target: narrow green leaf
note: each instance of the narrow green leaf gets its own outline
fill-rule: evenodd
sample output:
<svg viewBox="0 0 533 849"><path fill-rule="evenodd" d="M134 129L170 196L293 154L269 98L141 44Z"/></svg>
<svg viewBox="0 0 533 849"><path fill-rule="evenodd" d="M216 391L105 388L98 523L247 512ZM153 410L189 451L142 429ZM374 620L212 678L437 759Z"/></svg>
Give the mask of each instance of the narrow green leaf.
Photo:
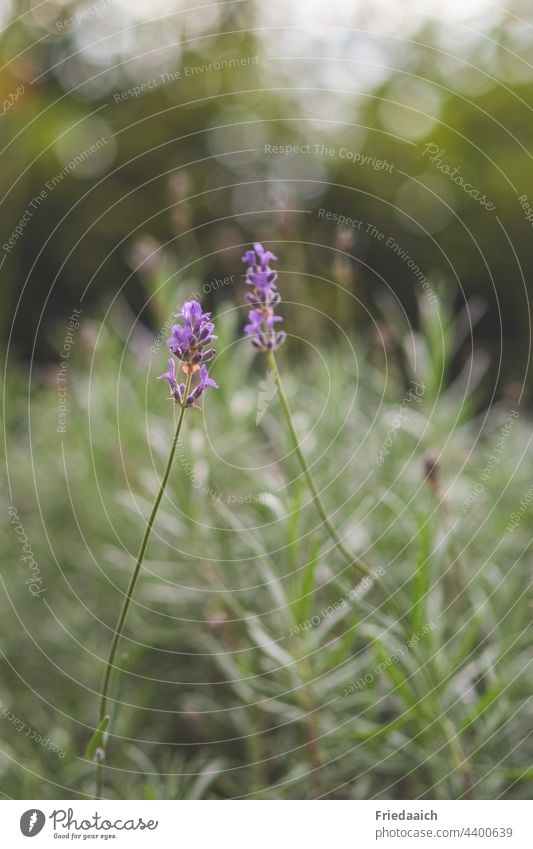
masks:
<svg viewBox="0 0 533 849"><path fill-rule="evenodd" d="M293 503L293 511L288 515L287 538L287 554L292 572L296 572L298 565L299 535L299 529L302 506L302 488L300 484L297 490Z"/></svg>
<svg viewBox="0 0 533 849"><path fill-rule="evenodd" d="M428 575L429 567L432 551L432 530L429 520L421 518L419 522L418 539L418 547L417 568L413 579L412 606L412 628L415 633L427 623L428 619L425 609L425 601L428 588Z"/></svg>
<svg viewBox="0 0 533 849"><path fill-rule="evenodd" d="M312 612L313 592L314 588L316 568L319 560L319 553L321 545L320 541L316 540L312 546L309 556L309 560L303 570L302 578L297 591L297 597L293 605L295 615L297 623L304 621Z"/></svg>
<svg viewBox="0 0 533 849"><path fill-rule="evenodd" d="M378 638L372 641L372 647L375 653L378 663L384 666L383 673L390 681L394 688L393 692L402 700L407 707L415 709L420 706L419 700L413 690L411 681L406 677L402 661L397 659L397 655L388 653Z"/></svg>
<svg viewBox="0 0 533 849"><path fill-rule="evenodd" d="M110 715L105 715L97 727L88 744L85 751L85 756L89 759L93 760L96 750L100 747L103 740L103 737L107 729L110 719Z"/></svg>

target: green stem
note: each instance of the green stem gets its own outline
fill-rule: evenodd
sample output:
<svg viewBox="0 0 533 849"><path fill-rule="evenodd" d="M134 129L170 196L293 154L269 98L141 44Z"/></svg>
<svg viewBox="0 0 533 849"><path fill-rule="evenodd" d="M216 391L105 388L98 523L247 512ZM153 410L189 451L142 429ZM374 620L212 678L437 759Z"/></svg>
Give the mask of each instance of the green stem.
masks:
<svg viewBox="0 0 533 849"><path fill-rule="evenodd" d="M374 575L366 563L359 558L355 558L345 545L330 519L312 475L306 459L300 446L298 437L293 424L291 410L281 382L281 378L273 352L268 352L269 365L274 376L280 402L284 412L293 447L319 514L325 527L334 541L339 550L348 561L357 568L362 576L374 579Z"/></svg>
<svg viewBox="0 0 533 849"><path fill-rule="evenodd" d="M293 424L289 403L284 391L280 375L274 354L271 350L267 355L269 366L273 374L282 408L284 412L287 425L295 453L298 459L316 507L324 525L338 549L342 554L350 566L354 566L364 577L370 578L390 605L400 624L404 616L393 595L385 584L375 574L362 559L355 557L342 540L337 530L331 521L321 498L305 456L299 444L299 439ZM454 767L462 776L465 787L465 792L468 798L473 798L473 790L468 761L462 751L460 741L445 713L437 691L436 700L440 710L445 718L441 725L444 738L449 746ZM437 688L428 677L426 681L432 690ZM426 679L423 665L419 656L420 670Z"/></svg>
<svg viewBox="0 0 533 849"><path fill-rule="evenodd" d="M296 663L301 672L301 679L306 686L301 691L298 700L305 714L304 724L305 740L305 748L309 762L309 770L310 788L316 799L323 793L320 773L322 762L319 739L319 732L316 714L316 708L309 684L312 675L307 659L301 659Z"/></svg>
<svg viewBox="0 0 533 849"><path fill-rule="evenodd" d="M106 715L109 689L116 653L123 630L152 529L169 477L181 430L186 408L185 401L189 394L192 377L190 371L187 375L184 395L172 444L167 463L145 530L140 546L136 562L121 609L110 646L103 681L100 700L99 723L103 720ZM101 799L102 785L102 761L100 757L96 763L96 797Z"/></svg>

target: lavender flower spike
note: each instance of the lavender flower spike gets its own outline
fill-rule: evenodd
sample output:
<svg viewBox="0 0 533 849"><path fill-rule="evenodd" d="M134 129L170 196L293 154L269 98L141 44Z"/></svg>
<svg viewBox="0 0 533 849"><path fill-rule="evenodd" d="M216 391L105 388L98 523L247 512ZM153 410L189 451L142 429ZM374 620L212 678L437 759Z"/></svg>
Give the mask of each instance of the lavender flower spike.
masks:
<svg viewBox="0 0 533 849"><path fill-rule="evenodd" d="M277 259L273 253L264 249L261 243L256 242L243 256L243 262L248 263L245 282L252 287L252 291L246 295L247 302L254 307L248 314L248 323L243 330L251 339L252 345L262 352L275 351L285 340L287 334L282 331L276 332L275 323L282 321L282 317L274 315L274 308L280 303L281 297L276 287L277 272L269 266L270 262Z"/></svg>
<svg viewBox="0 0 533 849"><path fill-rule="evenodd" d="M205 349L208 344L218 337L213 334L214 324L210 321L212 313L203 313L201 306L197 301L192 300L186 302L176 317L184 323L172 326L172 336L166 341L172 352L182 363L182 369L187 376L187 382L178 384L175 371L175 363L174 359L169 359L169 370L157 379L167 379L170 387L171 396L176 403L183 407L196 406L200 397L207 387L219 388L217 384L208 375L205 363L212 359L216 352L212 348ZM200 380L195 387L191 387L192 377L199 371Z"/></svg>
<svg viewBox="0 0 533 849"><path fill-rule="evenodd" d="M202 313L201 305L196 301L188 301L183 306L181 312L176 314L176 318L183 320L184 324L177 324L172 327L172 337L166 341L173 354L187 365L197 366L210 360L216 353L213 349L204 351L205 346L217 337L213 335L214 325L210 320L212 313Z"/></svg>
<svg viewBox="0 0 533 849"><path fill-rule="evenodd" d="M176 362L172 357L168 361L168 371L157 378L167 380L170 387L171 397L180 407L174 436L166 465L144 532L135 564L111 640L102 683L98 724L89 746L96 768L96 798L102 798L102 784L105 765L105 738L110 716L107 712L110 686L116 655L137 581L143 564L148 542L171 471L187 409L191 407L197 407L198 400L208 387L218 388L216 382L209 377L205 363L215 355L215 351L205 347L216 338L213 333L214 325L210 320L211 314L202 312L201 304L192 300L185 303L176 317L180 322L172 326L172 337L166 341L174 355L181 363L181 368L185 375L185 381L179 384L176 374ZM91 747L97 734L101 743L93 752Z"/></svg>

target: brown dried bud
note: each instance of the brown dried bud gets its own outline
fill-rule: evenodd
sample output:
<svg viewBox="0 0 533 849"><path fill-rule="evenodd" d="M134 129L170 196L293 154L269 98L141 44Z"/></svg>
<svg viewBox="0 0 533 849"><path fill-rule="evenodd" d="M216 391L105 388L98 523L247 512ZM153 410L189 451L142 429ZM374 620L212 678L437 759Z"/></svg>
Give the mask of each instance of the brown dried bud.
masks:
<svg viewBox="0 0 533 849"><path fill-rule="evenodd" d="M439 479L440 465L437 456L432 452L428 452L425 456L423 461L424 465L424 476L431 487L436 490L439 483Z"/></svg>

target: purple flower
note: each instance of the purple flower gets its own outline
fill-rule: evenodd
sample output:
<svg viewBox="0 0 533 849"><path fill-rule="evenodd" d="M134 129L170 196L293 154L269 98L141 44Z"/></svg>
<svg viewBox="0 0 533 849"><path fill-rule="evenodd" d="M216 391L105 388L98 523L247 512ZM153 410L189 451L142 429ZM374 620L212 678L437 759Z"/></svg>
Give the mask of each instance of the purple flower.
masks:
<svg viewBox="0 0 533 849"><path fill-rule="evenodd" d="M161 375L156 379L166 379L169 383L172 398L179 404L183 405L183 398L185 391L185 384L179 384L178 386L175 376L175 361L169 358L168 362L169 368L168 372Z"/></svg>
<svg viewBox="0 0 533 849"><path fill-rule="evenodd" d="M175 377L175 364L174 360L170 359L168 361L169 371L161 375L156 379L167 379L169 383L171 390L175 390L177 383Z"/></svg>
<svg viewBox="0 0 533 849"><path fill-rule="evenodd" d="M175 324L172 328L172 336L167 341L173 354L185 363L192 365L197 365L207 362L215 355L215 351L211 349L204 351L205 346L218 337L213 335L214 325L210 320L212 313L202 313L201 305L196 301L188 301L183 306L181 312L176 314L176 318L181 319L185 324Z"/></svg>
<svg viewBox="0 0 533 849"><path fill-rule="evenodd" d="M192 392L186 400L186 405L191 406L195 405L197 401L203 393L207 387L219 388L217 383L213 379L209 378L206 366L202 365L200 369L200 380Z"/></svg>
<svg viewBox="0 0 533 849"><path fill-rule="evenodd" d="M189 393L186 397L186 387L185 383L178 384L176 377L176 365L174 359L169 359L168 363L169 367L167 372L159 376L158 379L166 379L170 387L171 397L181 406L196 406L198 401L207 387L219 388L216 382L209 377L205 363L210 360L216 353L214 349L203 350L212 340L218 338L213 334L214 324L210 321L211 313L202 313L201 305L196 301L189 301L184 304L180 313L176 314L176 318L181 319L184 324L177 324L172 327L172 336L166 341L172 352L182 363L182 370L188 375L194 375L199 372L199 380L193 388L189 388Z"/></svg>
<svg viewBox="0 0 533 849"><path fill-rule="evenodd" d="M262 327L264 318L262 310L257 309L249 311L248 316L249 324L245 325L244 332L248 335L258 334L262 332Z"/></svg>
<svg viewBox="0 0 533 849"><path fill-rule="evenodd" d="M248 314L248 323L244 329L245 334L249 336L254 347L264 352L276 350L285 340L286 336L285 332L276 332L274 324L283 320L282 317L274 315L274 309L280 301L281 297L276 287L277 272L270 267L269 263L277 258L272 252L264 249L261 243L254 243L253 248L245 253L242 259L248 266L246 273L246 283L252 287L252 291L246 295L247 302L254 307Z"/></svg>

